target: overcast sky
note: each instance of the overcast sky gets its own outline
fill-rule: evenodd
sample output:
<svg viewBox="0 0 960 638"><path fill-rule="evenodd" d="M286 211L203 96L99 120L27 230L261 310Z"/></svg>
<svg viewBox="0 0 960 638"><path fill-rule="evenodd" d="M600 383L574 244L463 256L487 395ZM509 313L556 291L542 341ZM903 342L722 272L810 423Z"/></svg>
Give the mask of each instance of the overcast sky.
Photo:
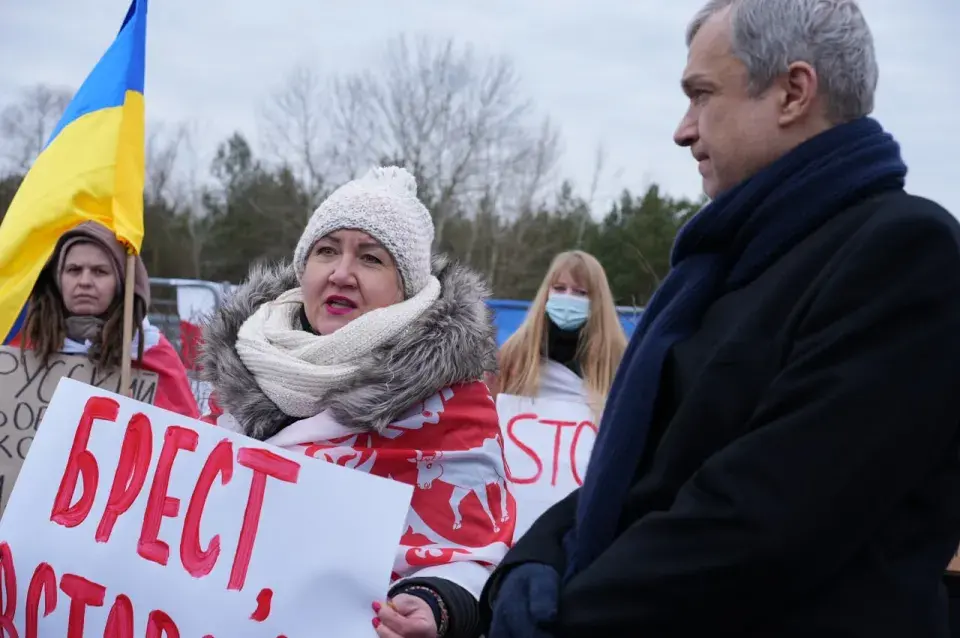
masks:
<svg viewBox="0 0 960 638"><path fill-rule="evenodd" d="M636 190L656 181L673 195L699 196L700 178L688 150L673 146L671 135L686 104L677 84L685 61L684 28L702 0L487 0L483 2L456 0L309 2L302 0L155 0L150 4L146 88L149 120L191 123L204 166L215 145L236 128L257 139L256 108L295 65L307 62L325 74L357 70L376 63L385 41L398 33L429 34L474 43L482 52L510 55L522 75L528 94L561 128L564 144L563 172L585 193L589 188L597 145L602 142L608 157L599 196L607 198L626 186ZM960 137L956 123L960 94L955 65L960 58L960 3L956 0L860 0L876 38L881 74L875 115L900 141L909 168L908 189L939 201L960 217L960 161L956 160ZM0 0L0 103L11 101L20 88L39 82L76 88L114 37L129 0Z"/></svg>

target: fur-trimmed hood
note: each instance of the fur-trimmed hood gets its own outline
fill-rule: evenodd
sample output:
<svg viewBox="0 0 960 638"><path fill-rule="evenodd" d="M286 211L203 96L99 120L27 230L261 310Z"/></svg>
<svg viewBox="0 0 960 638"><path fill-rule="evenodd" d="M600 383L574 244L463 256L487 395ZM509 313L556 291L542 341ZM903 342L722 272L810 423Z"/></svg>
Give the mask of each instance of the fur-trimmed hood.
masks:
<svg viewBox="0 0 960 638"><path fill-rule="evenodd" d="M497 356L495 332L486 303L489 294L487 286L476 273L443 257L435 257L431 269L442 285L440 296L422 316L396 338L369 353L360 363L358 375L329 393L322 402L338 422L345 426L362 431L381 431L413 405L428 398L442 388L459 383L479 380L488 372L496 372ZM218 406L234 417L247 435L263 441L298 419L285 414L263 392L236 352L237 334L242 324L263 304L299 285L292 264L255 265L246 281L212 316L203 331L203 345L198 361L201 367L201 378L213 385Z"/></svg>

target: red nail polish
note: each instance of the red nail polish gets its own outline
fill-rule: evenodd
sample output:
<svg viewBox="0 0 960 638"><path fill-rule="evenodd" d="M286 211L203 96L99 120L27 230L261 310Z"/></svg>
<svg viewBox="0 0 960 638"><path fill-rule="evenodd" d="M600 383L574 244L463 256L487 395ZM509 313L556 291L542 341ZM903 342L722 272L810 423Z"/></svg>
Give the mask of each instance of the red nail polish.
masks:
<svg viewBox="0 0 960 638"><path fill-rule="evenodd" d="M375 629L378 628L381 623L380 619L378 618L374 618L372 621L373 626Z"/></svg>
<svg viewBox="0 0 960 638"><path fill-rule="evenodd" d="M380 603L376 602L372 603L372 608L374 612L379 613L381 607Z"/></svg>

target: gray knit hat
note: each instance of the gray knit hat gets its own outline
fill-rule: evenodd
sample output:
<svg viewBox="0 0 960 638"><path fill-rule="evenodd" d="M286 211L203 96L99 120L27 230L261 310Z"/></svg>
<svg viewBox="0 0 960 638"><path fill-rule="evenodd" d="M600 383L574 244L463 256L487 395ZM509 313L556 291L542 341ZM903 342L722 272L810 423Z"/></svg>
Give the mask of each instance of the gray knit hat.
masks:
<svg viewBox="0 0 960 638"><path fill-rule="evenodd" d="M335 190L314 212L297 245L294 256L294 265L298 279L302 279L308 257L315 243L324 236L341 229L353 229L365 232L382 244L395 260L404 285L405 299L414 296L422 290L431 276L431 248L434 237L434 227L430 213L416 196L416 179L404 167L374 167L364 176L349 182Z"/></svg>

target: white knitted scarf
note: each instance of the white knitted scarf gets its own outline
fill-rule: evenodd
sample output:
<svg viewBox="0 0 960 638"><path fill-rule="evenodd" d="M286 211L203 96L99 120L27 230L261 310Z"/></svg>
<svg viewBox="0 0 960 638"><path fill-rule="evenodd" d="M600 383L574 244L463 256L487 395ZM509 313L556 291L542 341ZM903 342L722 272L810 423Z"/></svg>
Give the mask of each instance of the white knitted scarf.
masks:
<svg viewBox="0 0 960 638"><path fill-rule="evenodd" d="M431 277L424 288L415 296L396 304L367 312L329 335L315 335L302 329L299 312L304 302L300 287L286 292L273 301L263 304L244 322L239 330L236 345L237 354L267 396L287 415L304 418L314 416L323 410L321 400L328 390L342 385L358 372L360 361L375 349L401 334L437 300L440 294L440 284L436 277Z"/></svg>

